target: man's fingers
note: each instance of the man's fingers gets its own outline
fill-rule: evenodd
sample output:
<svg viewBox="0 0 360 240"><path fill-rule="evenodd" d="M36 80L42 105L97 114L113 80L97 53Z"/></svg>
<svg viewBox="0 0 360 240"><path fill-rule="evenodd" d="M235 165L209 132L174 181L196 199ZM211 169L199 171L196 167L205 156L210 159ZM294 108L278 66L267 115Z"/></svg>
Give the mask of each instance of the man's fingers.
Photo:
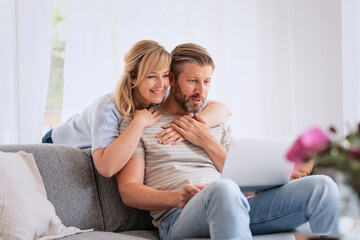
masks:
<svg viewBox="0 0 360 240"><path fill-rule="evenodd" d="M176 125L177 124L172 124L172 128L182 135L182 136L186 137L186 131L182 128Z"/></svg>
<svg viewBox="0 0 360 240"><path fill-rule="evenodd" d="M167 144L174 141L178 138L179 138L179 135L175 132L171 132L173 133L169 133L168 135L171 134L173 135L171 136L161 142L164 144ZM167 135L165 137L163 137L164 139Z"/></svg>
<svg viewBox="0 0 360 240"><path fill-rule="evenodd" d="M164 125L161 127L164 129L170 128L171 127L171 123L168 124Z"/></svg>
<svg viewBox="0 0 360 240"><path fill-rule="evenodd" d="M181 117L184 121L185 120L190 123L194 123L194 118L188 115L185 115Z"/></svg>
<svg viewBox="0 0 360 240"><path fill-rule="evenodd" d="M183 137L178 138L177 140L172 143L172 145L176 145L185 140Z"/></svg>
<svg viewBox="0 0 360 240"><path fill-rule="evenodd" d="M194 119L191 117L187 115L186 115L182 116L182 117L177 120L179 120L185 124L187 125L194 124Z"/></svg>
<svg viewBox="0 0 360 240"><path fill-rule="evenodd" d="M172 124L174 124L182 128L183 129L187 129L187 124L183 121L180 119L175 119Z"/></svg>
<svg viewBox="0 0 360 240"><path fill-rule="evenodd" d="M196 187L197 186L191 185L185 185L184 188L184 190L190 193L195 194L201 190Z"/></svg>
<svg viewBox="0 0 360 240"><path fill-rule="evenodd" d="M206 186L200 185L196 185L194 186L200 190L204 189Z"/></svg>
<svg viewBox="0 0 360 240"><path fill-rule="evenodd" d="M161 132L156 135L156 137L161 137L167 134L168 133L173 131L173 129L169 128L167 128L161 131Z"/></svg>
<svg viewBox="0 0 360 240"><path fill-rule="evenodd" d="M188 201L190 201L192 197L200 191L201 190L197 187L192 185L184 185L180 193L179 199L180 201L180 205L179 203L181 210L186 205Z"/></svg>

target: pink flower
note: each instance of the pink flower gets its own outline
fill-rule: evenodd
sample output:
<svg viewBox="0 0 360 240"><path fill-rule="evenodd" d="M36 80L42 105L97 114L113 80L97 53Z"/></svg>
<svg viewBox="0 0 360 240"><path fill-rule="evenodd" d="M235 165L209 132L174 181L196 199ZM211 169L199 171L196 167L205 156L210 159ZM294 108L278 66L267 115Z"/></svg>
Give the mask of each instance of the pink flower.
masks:
<svg viewBox="0 0 360 240"><path fill-rule="evenodd" d="M288 152L286 156L289 161L297 163L302 163L308 161L312 156L316 152L321 151L327 148L330 143L330 139L327 134L323 132L320 128L316 127L312 127L301 135L297 139Z"/></svg>
<svg viewBox="0 0 360 240"><path fill-rule="evenodd" d="M328 146L330 142L330 139L327 134L323 132L320 128L316 127L314 127L308 130L300 136L301 140L302 143L305 148L312 151L320 151L325 150Z"/></svg>
<svg viewBox="0 0 360 240"><path fill-rule="evenodd" d="M288 152L286 156L286 157L288 160L296 163L305 162L308 160L309 156L309 154L304 147L301 141L301 138L299 137L292 146Z"/></svg>

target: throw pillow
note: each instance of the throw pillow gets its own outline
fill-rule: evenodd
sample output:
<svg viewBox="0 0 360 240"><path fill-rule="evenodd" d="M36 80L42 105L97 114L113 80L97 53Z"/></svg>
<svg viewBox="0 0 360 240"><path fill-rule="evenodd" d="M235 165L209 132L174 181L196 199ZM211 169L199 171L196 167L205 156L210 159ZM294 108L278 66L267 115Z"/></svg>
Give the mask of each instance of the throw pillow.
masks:
<svg viewBox="0 0 360 240"><path fill-rule="evenodd" d="M73 227L68 228L63 225L55 212L55 207L47 200L46 191L42 179L32 154L26 153L21 151L17 153L8 153L0 152L0 239L40 239L44 240L60 238L82 232L87 232L93 230L83 230Z"/></svg>

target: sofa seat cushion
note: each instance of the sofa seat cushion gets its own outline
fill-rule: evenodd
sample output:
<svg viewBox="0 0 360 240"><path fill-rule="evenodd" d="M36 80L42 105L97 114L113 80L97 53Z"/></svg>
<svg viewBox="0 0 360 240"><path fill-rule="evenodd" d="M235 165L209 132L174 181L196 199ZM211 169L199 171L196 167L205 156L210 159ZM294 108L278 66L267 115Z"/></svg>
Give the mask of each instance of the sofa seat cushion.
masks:
<svg viewBox="0 0 360 240"><path fill-rule="evenodd" d="M101 232L97 232L83 233L75 235L69 237L61 238L64 240L115 240L142 240L147 239L158 240L159 238L157 232L158 231L149 231L133 230L135 231L131 231L122 233Z"/></svg>

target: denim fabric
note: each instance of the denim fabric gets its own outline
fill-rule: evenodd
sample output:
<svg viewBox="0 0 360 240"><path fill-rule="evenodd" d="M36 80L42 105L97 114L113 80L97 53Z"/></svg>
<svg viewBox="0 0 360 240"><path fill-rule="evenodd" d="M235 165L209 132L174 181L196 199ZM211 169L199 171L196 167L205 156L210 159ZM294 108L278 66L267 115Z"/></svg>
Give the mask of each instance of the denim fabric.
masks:
<svg viewBox="0 0 360 240"><path fill-rule="evenodd" d="M50 130L44 135L42 139L42 143L53 143L52 137L52 133L53 129Z"/></svg>
<svg viewBox="0 0 360 240"><path fill-rule="evenodd" d="M337 224L339 204L339 193L336 185L328 176L311 176L292 181L280 187L271 189L258 194L253 197L247 199L242 193L239 188L233 181L226 179L222 179L213 183L198 193L189 201L183 210L177 209L169 214L160 222L159 229L161 239L202 238L209 237L213 239L252 239L252 235L256 235L290 231L294 230L301 225L307 222L310 224L310 233L317 234L328 234L337 232Z"/></svg>

